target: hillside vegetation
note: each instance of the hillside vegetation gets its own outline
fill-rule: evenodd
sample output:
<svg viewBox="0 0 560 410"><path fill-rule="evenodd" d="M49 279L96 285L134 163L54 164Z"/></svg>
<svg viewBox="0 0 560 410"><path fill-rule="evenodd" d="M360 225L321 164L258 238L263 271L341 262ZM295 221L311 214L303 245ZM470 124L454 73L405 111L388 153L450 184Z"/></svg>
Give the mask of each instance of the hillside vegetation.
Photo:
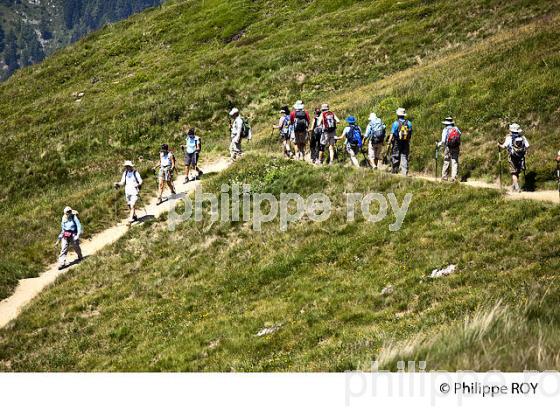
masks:
<svg viewBox="0 0 560 410"><path fill-rule="evenodd" d="M135 159L147 181L146 196L156 181L147 171L162 141L177 149L181 141L177 132L183 121L201 130L206 158L227 153L227 110L236 105L250 118L257 138L247 149L264 152L274 143L269 130L280 106L302 97L309 108L327 100L340 117L354 113L362 124L373 109L389 123L397 106L405 106L413 119L412 170L432 173L434 143L440 134L441 119L451 113L464 131L463 177L497 178L495 141L506 134L508 121L519 121L532 144L525 186L530 189L553 186L552 157L559 147L560 36L559 3L547 1L433 1L238 1L174 1L96 32L32 68L21 71L0 86L0 118L0 176L0 298L9 295L19 278L33 276L55 257L51 243L56 237L61 210L67 204L79 210L87 236L115 223L115 204L123 205L121 196L110 189L124 159ZM259 190L294 192L326 191L334 196L363 189L415 193L415 202L400 233L391 233L382 225L347 224L335 219L319 227L304 223L281 235L272 227L257 236L240 226L213 226L207 233L189 223L170 236L160 223L133 233L100 256L92 258L41 297L0 339L0 357L6 369L226 369L247 370L284 369L331 370L361 367L382 350L400 350L393 342L433 329L444 337L461 337L460 332L446 334L441 327L454 326L469 313L484 315L501 300L505 307L557 292L553 274L558 270L558 207L527 202L504 202L498 193L453 186L441 187L338 167L316 169L253 155L207 185L215 190L219 181L237 180L260 181ZM556 320L543 303L537 314L521 317L519 327L544 326L553 351ZM439 282L425 281L427 271L456 261L460 274ZM282 330L270 338L255 338L256 331L280 321ZM433 348L425 339L418 339L410 356ZM378 292L390 282L398 289L392 297L382 299ZM433 347L439 366L455 366L443 352ZM518 369L541 362L527 358L513 364ZM484 333L486 340L520 332ZM346 250L357 240L359 249ZM473 367L487 368L482 360Z"/></svg>
<svg viewBox="0 0 560 410"><path fill-rule="evenodd" d="M0 63L0 80L8 77L19 68L40 62L48 55L106 24L124 19L136 12L143 10L147 7L159 4L160 0L46 0L32 1L10 0L0 0Z"/></svg>
<svg viewBox="0 0 560 410"><path fill-rule="evenodd" d="M205 154L223 152L227 149L227 110L236 104L252 119L256 130L268 129L279 105L301 97L310 104L339 99L340 104L332 104L339 113L356 112L362 122L367 111L375 107L387 120L396 106L405 105L416 121L412 163L414 170L431 170L433 145L442 115L454 114L465 133L464 174L493 178L498 174L492 141L506 133L506 122L515 119L523 125L535 149L530 165L530 186L547 184L553 177L546 159L558 143L558 3L545 1L467 1L460 7L449 1L312 2L302 8L302 2L244 1L234 3L216 0L202 2L172 1L100 31L62 51L38 66L21 72L0 87L2 99L11 103L0 106L0 137L2 141L0 172L4 181L0 190L0 297L7 296L19 278L35 275L53 255L49 245L55 236L60 209L68 203L81 211L88 235L114 223L115 195L109 188L124 158L135 159L146 173L146 160L155 158L160 142L167 141L176 147L180 141L174 136L181 121L199 128L205 139Z"/></svg>
<svg viewBox="0 0 560 410"><path fill-rule="evenodd" d="M274 371L283 370L328 371L370 368L371 361L398 342L424 334L432 344L428 361L429 368L496 369L557 369L559 287L554 275L560 268L558 251L560 207L549 204L506 201L495 191L443 185L339 167L312 168L305 164L250 155L230 169L204 182L205 192L218 192L223 183L250 183L253 193L266 192L278 196L284 192L296 192L306 197L320 189L333 201L333 215L321 224L306 219L290 225L287 232L280 232L278 219L263 225L262 232L255 232L249 223L184 222L171 233L165 219L131 231L126 238L85 262L42 295L11 327L0 332L0 369L22 371L69 370L174 371ZM355 223L346 220L345 192L394 192L400 205L406 192L414 195L401 230L391 233L392 215L380 223L367 223L357 211ZM465 316L490 309L500 302L502 306L530 306L525 313L507 315L522 324L501 329L495 310L487 320L473 320L476 331L461 333L455 330ZM448 278L428 279L432 269L457 263L459 270ZM423 357L423 349L416 356L408 351L395 358ZM382 362L387 369L397 366L384 355ZM390 284L395 291L382 296L380 292ZM271 334L258 337L259 330L273 329Z"/></svg>

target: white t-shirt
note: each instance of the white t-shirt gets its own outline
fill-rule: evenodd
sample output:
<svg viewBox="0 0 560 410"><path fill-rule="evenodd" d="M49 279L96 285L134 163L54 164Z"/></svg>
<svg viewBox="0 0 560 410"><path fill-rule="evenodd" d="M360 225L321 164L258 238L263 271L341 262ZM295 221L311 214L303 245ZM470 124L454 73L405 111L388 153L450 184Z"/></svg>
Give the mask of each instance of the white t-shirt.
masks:
<svg viewBox="0 0 560 410"><path fill-rule="evenodd" d="M138 195L139 191L139 185L141 185L143 181L138 171L134 170L132 171L124 171L120 182L118 183L122 186L123 184L125 187L125 195Z"/></svg>

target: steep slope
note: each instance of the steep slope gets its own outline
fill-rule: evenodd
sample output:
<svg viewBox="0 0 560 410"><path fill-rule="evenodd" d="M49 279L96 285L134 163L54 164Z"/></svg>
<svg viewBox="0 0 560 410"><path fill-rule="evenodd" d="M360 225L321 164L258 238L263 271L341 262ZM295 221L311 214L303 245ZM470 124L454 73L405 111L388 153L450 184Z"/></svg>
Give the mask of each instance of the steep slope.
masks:
<svg viewBox="0 0 560 410"><path fill-rule="evenodd" d="M0 59L3 63L0 72L0 79L7 78L17 69L42 61L44 57L106 24L124 19L135 13L152 6L160 4L161 0L43 0L31 1L1 0L0 5Z"/></svg>
<svg viewBox="0 0 560 410"><path fill-rule="evenodd" d="M93 34L32 69L19 73L0 87L0 96L11 103L0 106L0 136L4 148L0 154L0 174L5 182L0 191L0 229L1 234L0 295L6 296L19 278L36 274L52 255L48 245L56 235L58 214L66 203L80 209L88 235L112 224L115 196L108 188L124 158L153 159L159 144L164 140L178 146L176 132L181 121L200 128L207 152L224 152L227 146L226 109L238 104L253 121L257 132L268 128L278 106L298 98L317 103L356 93L362 105L340 104L341 111L358 109L361 119L369 108L378 107L385 117L398 105L405 105L416 119L414 170L429 170L431 149L440 116L453 112L478 148L465 151L465 163L468 173L497 175L489 142L505 132L506 120L535 118L531 124L525 127L544 163L548 146L558 144L557 91L558 58L549 51L556 46L558 3L543 1L467 1L460 7L450 1L363 2L337 1L313 2L302 6L302 2L246 1L234 3L216 0L201 2L173 1ZM511 64L506 52L494 54L499 60L484 62L487 55L475 52L490 39L525 25L542 28L517 49L523 65ZM475 54L467 62L476 70L482 66L486 71L462 70L443 65L438 84L421 68L432 61L441 61L462 51ZM416 66L421 85L412 73L407 88L396 86L368 102L358 90L366 91L374 98L377 81ZM545 166L535 168L534 180L540 185L553 178ZM524 84L526 68L538 75L538 85L530 88L510 86ZM512 44L526 38L522 29L512 35ZM448 75L455 75L454 87L444 88ZM539 65L524 64L532 59L549 68L539 71ZM491 109L476 101L482 96L482 101L497 103ZM547 102L542 109L535 108L536 100ZM140 162L145 176L149 164ZM499 101L504 103L503 110L495 110ZM86 95L79 100L74 96L81 91ZM471 79L462 87L465 74ZM436 91L426 100L427 91Z"/></svg>
<svg viewBox="0 0 560 410"><path fill-rule="evenodd" d="M219 192L223 184L250 183L252 193L299 193L305 198L316 192L326 193L332 202L332 217L320 223L306 218L290 224L286 232L280 231L278 218L262 225L262 231L254 231L250 222L211 222L208 214L202 222L184 222L171 231L165 219L129 233L126 238L96 257L92 257L42 295L8 328L0 331L0 369L17 371L73 370L171 371L325 371L367 369L385 345L424 333L442 335L441 352L430 368L444 368L458 362L471 370L508 369L557 369L559 284L554 279L560 265L558 250L560 207L550 204L507 201L496 191L438 184L341 167L315 168L306 164L250 155L225 172L204 182L204 192ZM504 341L484 344L474 337L462 339L455 329L467 314L492 307L501 300L503 306L532 306L523 317L533 324L509 327L507 347ZM414 194L401 229L393 233L388 228L395 220L392 212L381 223L366 222L358 206L354 221L348 221L345 193L394 193L400 206L406 193ZM457 263L457 273L445 278L427 278L432 269ZM395 360L408 354L383 359L386 366L395 367ZM457 342L447 345L445 336L455 331ZM539 341L539 349L523 350L530 341ZM483 351L490 362L467 352ZM381 290L390 285L394 292L383 295ZM491 341L492 334L480 332Z"/></svg>

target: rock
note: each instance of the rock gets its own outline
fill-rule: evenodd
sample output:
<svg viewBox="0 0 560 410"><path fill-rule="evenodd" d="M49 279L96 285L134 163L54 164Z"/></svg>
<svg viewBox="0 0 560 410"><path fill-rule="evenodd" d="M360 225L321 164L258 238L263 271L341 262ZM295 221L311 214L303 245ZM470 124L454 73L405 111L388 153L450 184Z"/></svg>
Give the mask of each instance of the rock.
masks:
<svg viewBox="0 0 560 410"><path fill-rule="evenodd" d="M281 324L277 324L272 326L263 328L255 335L258 337L260 337L272 334L278 331L282 325Z"/></svg>
<svg viewBox="0 0 560 410"><path fill-rule="evenodd" d="M430 275L431 278L437 278L445 276L448 276L456 271L457 266L453 264L452 264L442 269L434 269Z"/></svg>
<svg viewBox="0 0 560 410"><path fill-rule="evenodd" d="M392 285L388 285L381 291L381 295L386 296L392 294L394 291L394 289Z"/></svg>

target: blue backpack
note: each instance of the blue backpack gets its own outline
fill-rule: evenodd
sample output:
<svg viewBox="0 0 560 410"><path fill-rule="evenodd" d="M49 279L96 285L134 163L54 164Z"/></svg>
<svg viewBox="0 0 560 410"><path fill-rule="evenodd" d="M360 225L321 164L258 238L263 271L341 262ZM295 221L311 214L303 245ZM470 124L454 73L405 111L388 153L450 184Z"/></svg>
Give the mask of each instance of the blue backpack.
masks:
<svg viewBox="0 0 560 410"><path fill-rule="evenodd" d="M347 139L349 144L352 145L356 145L361 148L362 146L362 133L360 127L356 125L352 125L348 128L350 128L349 132L347 134Z"/></svg>

